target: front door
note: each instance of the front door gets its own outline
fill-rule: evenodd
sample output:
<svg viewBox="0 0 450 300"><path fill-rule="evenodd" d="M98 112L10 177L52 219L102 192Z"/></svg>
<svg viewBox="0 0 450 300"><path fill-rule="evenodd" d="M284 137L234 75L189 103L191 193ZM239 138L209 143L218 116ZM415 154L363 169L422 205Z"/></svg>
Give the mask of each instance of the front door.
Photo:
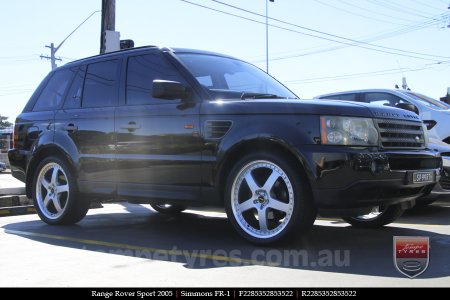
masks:
<svg viewBox="0 0 450 300"><path fill-rule="evenodd" d="M199 103L194 101L170 100L157 99L152 97L152 82L156 79L171 80L186 83L178 72L166 59L160 52L152 52L147 54L127 57L127 65L124 103L117 108L116 114L117 158L119 177L118 194L124 196L136 196L162 200L191 200L199 197L201 178L200 170L201 162L201 151L202 147L199 124Z"/></svg>

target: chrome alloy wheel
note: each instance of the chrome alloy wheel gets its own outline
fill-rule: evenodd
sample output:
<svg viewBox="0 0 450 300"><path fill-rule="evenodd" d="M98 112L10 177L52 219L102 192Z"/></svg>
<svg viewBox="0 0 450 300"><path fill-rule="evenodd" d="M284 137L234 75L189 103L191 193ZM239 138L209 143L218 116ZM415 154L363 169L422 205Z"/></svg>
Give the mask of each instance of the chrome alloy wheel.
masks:
<svg viewBox="0 0 450 300"><path fill-rule="evenodd" d="M41 169L36 180L36 201L42 213L49 219L56 220L65 212L68 205L69 193L69 184L67 175L61 166L54 162L50 162Z"/></svg>
<svg viewBox="0 0 450 300"><path fill-rule="evenodd" d="M294 200L294 193L292 185L286 173L279 166L269 161L260 160L251 162L243 167L238 173L233 183L231 191L231 204L233 213L238 224L245 232L254 237L264 239L270 238L277 235L283 231L288 224L293 214Z"/></svg>

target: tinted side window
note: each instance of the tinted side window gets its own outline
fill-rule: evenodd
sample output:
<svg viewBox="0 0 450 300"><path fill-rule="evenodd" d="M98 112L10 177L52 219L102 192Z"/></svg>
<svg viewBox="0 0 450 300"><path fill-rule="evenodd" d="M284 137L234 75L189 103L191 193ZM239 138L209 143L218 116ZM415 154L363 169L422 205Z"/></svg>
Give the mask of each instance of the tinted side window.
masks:
<svg viewBox="0 0 450 300"><path fill-rule="evenodd" d="M355 93L351 94L342 94L329 96L321 97L321 99L331 99L338 100L353 101L357 101L357 94L353 94Z"/></svg>
<svg viewBox="0 0 450 300"><path fill-rule="evenodd" d="M147 54L146 55L134 56L128 58L126 93L127 105L151 104L158 103L168 103L166 101L152 97L152 84L154 79L177 81L186 84L177 71L161 54Z"/></svg>
<svg viewBox="0 0 450 300"><path fill-rule="evenodd" d="M83 68L78 69L66 96L66 99L64 104L64 108L80 108L81 104L82 88L85 70L85 67L81 67Z"/></svg>
<svg viewBox="0 0 450 300"><path fill-rule="evenodd" d="M377 105L387 106L391 106L395 107L397 103L408 103L408 102L397 96L387 93L366 93L365 96L365 102L366 102Z"/></svg>
<svg viewBox="0 0 450 300"><path fill-rule="evenodd" d="M74 71L70 69L64 69L55 72L42 92L38 98L36 103L34 106L33 111L41 111L57 109L61 106L64 95L74 73Z"/></svg>
<svg viewBox="0 0 450 300"><path fill-rule="evenodd" d="M106 61L95 63L88 65L84 87L82 103L82 107L102 107L113 106L117 104L118 96L118 66L119 68L118 60L109 60L111 61Z"/></svg>

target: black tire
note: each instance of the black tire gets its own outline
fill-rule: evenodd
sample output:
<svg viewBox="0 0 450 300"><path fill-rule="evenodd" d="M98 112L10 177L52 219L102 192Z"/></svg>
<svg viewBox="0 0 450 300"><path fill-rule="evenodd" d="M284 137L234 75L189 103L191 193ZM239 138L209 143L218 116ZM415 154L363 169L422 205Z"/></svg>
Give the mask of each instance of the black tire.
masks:
<svg viewBox="0 0 450 300"><path fill-rule="evenodd" d="M78 197L78 189L75 177L68 165L65 161L57 157L47 157L39 164L36 170L33 182L32 193L34 206L40 218L45 222L52 225L67 225L76 223L83 219L89 209L90 202L86 198Z"/></svg>
<svg viewBox="0 0 450 300"><path fill-rule="evenodd" d="M372 212L371 214L355 217L343 217L342 219L348 223L355 227L366 228L378 228L393 222L401 216L405 210L401 207L400 203L395 205L385 207L381 207L377 213Z"/></svg>
<svg viewBox="0 0 450 300"><path fill-rule="evenodd" d="M156 211L165 214L177 214L182 212L182 211L186 210L186 207L179 205L160 204L151 204L151 207Z"/></svg>
<svg viewBox="0 0 450 300"><path fill-rule="evenodd" d="M295 164L278 155L264 152L256 152L245 156L236 163L230 172L227 179L224 199L226 212L231 224L240 235L252 243L263 245L281 241L311 229L316 217L316 211L306 177L303 173L298 170Z"/></svg>

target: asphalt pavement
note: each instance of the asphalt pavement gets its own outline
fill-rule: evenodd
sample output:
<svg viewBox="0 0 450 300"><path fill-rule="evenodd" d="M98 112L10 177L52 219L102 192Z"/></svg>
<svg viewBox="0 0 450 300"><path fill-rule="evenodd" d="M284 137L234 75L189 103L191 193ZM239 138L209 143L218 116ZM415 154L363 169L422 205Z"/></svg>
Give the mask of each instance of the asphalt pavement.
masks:
<svg viewBox="0 0 450 300"><path fill-rule="evenodd" d="M411 209L395 223L380 229L357 229L338 219L318 219L310 233L277 246L263 247L252 245L238 236L230 226L224 213L211 211L189 211L173 216L160 214L152 210L149 205L138 205L126 203L105 204L103 209L91 209L85 219L73 226L50 226L40 221L37 215L9 216L0 218L0 286L64 286L115 287L119 286L154 287L331 287L351 287L380 286L393 287L450 286L450 202L439 202L430 206ZM396 270L393 261L393 236L429 236L431 246L429 266L425 272L414 279L407 278Z"/></svg>

